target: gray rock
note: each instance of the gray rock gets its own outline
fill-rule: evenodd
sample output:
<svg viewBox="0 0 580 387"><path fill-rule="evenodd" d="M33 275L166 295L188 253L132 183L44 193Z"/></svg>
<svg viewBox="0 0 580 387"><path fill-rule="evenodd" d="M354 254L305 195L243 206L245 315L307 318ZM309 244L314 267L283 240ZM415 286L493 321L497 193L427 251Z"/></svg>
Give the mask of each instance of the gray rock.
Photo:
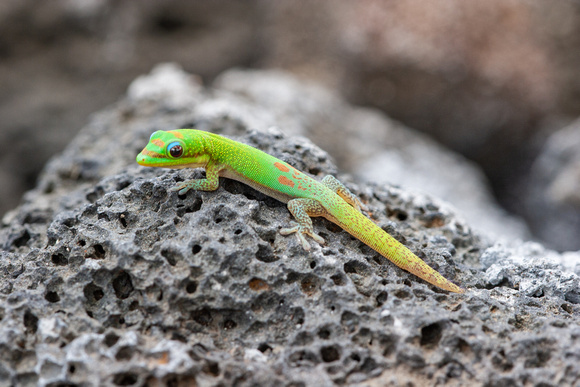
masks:
<svg viewBox="0 0 580 387"><path fill-rule="evenodd" d="M551 246L567 250L580 250L580 241L578 237L580 230L580 122L579 119L549 137L540 154L531 169L527 189L522 193L525 209L530 226L539 237Z"/></svg>
<svg viewBox="0 0 580 387"><path fill-rule="evenodd" d="M224 180L216 192L192 192L181 196L167 191L178 181L202 174L198 171L149 169L137 166L133 160L153 130L192 126L226 135L264 150L319 178L337 171L327 154L302 137L290 137L274 127L277 112L224 90L206 90L175 68L166 67L151 76L181 80L161 94L146 85L134 86L128 98L94 117L63 153L48 164L36 188L25 196L24 204L3 218L0 240L0 385L81 386L114 385L362 386L407 385L573 385L580 380L579 276L570 271L579 257L551 252L536 244L488 245L439 200L386 185L355 183L346 178L347 185L367 203L376 222L440 272L468 289L464 295L446 293L403 271L326 220L314 219L315 228L328 242L306 253L294 237L282 237L277 231L292 219L284 205L237 182Z"/></svg>

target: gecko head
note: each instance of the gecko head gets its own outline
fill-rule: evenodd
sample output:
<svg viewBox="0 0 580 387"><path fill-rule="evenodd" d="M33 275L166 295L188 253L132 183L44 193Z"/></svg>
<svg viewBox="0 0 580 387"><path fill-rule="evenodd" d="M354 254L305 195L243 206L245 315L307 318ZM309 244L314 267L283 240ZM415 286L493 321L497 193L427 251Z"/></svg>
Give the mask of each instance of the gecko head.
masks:
<svg viewBox="0 0 580 387"><path fill-rule="evenodd" d="M173 168L200 167L206 165L209 160L209 156L204 150L204 139L202 133L196 130L186 129L168 131L157 131L152 134L147 145L138 155L136 159L137 163L143 166Z"/></svg>

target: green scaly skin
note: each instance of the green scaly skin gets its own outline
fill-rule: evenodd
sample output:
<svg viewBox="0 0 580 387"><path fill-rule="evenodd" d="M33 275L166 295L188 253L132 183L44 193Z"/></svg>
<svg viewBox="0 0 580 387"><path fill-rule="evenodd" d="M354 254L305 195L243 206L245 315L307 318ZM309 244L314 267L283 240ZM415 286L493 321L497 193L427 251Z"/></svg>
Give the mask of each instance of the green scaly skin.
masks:
<svg viewBox="0 0 580 387"><path fill-rule="evenodd" d="M284 162L255 148L212 133L190 129L180 129L169 131L157 131L151 135L149 143L137 157L137 161L141 166L173 168L206 168L206 178L192 180L180 183L170 190L183 194L190 190L212 191L218 189L220 176L240 181L256 189L261 192L285 203L297 222L293 227L281 229L280 233L284 235L295 233L305 250L310 250L310 245L304 235L308 235L321 245L325 240L314 232L311 217L321 216L338 225L347 232L378 252L401 268L410 272L438 287L452 292L463 293L463 289L446 279L360 212L365 206L348 189L332 176L326 176L321 182L317 181Z"/></svg>

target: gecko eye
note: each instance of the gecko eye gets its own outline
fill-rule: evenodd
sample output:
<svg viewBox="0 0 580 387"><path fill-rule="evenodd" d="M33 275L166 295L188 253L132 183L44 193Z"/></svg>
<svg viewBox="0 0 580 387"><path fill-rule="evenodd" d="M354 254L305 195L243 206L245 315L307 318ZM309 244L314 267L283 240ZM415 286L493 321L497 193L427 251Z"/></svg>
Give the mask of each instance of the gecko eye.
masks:
<svg viewBox="0 0 580 387"><path fill-rule="evenodd" d="M173 142L168 145L167 149L168 153L171 157L176 159L181 157L183 154L183 148L179 142Z"/></svg>

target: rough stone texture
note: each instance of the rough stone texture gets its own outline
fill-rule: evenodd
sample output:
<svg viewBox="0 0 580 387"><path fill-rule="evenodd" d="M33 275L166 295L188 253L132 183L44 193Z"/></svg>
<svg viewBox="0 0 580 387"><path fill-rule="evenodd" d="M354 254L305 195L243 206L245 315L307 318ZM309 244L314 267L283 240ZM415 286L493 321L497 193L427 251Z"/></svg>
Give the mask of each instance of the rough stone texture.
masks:
<svg viewBox="0 0 580 387"><path fill-rule="evenodd" d="M477 162L485 172L500 203L524 216L536 207L520 206L530 189L521 189L533 157L546 137L580 115L580 48L580 3L574 1L510 0L420 2L415 0L266 0L160 1L76 0L4 0L0 1L0 195L0 216L17 205L24 191L33 187L39 172L50 156L62 150L85 122L88 115L121 98L129 83L161 61L175 61L210 84L217 75L234 66L254 68L282 68L325 86L354 103L377 107L410 127L430 134L444 145ZM316 144L331 152L328 141L350 134L326 136L325 125L313 126ZM567 243L575 242L574 249L580 249L580 238L567 238ZM340 165L341 169L356 170L358 165ZM429 187L427 192L440 196Z"/></svg>
<svg viewBox="0 0 580 387"><path fill-rule="evenodd" d="M47 165L37 187L26 195L23 205L3 218L0 240L0 385L50 386L65 385L329 386L336 385L375 386L457 385L462 386L529 386L576 385L580 380L580 307L578 254L559 255L533 243L487 244L439 200L386 185L355 184L351 178L338 176L369 205L376 222L446 276L469 289L465 295L448 294L399 269L324 219L315 219L315 228L328 242L306 253L294 237L282 237L277 231L292 219L284 205L234 181L223 181L216 192L192 192L182 196L167 192L177 181L202 174L198 171L164 171L136 166L134 158L153 130L192 126L226 135L258 147L318 177L337 171L327 154L302 137L289 137L271 124L277 113L227 91L203 89L183 72L157 70L150 79L142 78L133 84L126 99L94 117L62 154ZM163 77L162 90L150 86Z"/></svg>
<svg viewBox="0 0 580 387"><path fill-rule="evenodd" d="M523 203L526 208L527 219L536 236L537 235L549 245L570 250L578 249L578 237L580 233L580 121L578 120L550 136L531 169L529 182Z"/></svg>

